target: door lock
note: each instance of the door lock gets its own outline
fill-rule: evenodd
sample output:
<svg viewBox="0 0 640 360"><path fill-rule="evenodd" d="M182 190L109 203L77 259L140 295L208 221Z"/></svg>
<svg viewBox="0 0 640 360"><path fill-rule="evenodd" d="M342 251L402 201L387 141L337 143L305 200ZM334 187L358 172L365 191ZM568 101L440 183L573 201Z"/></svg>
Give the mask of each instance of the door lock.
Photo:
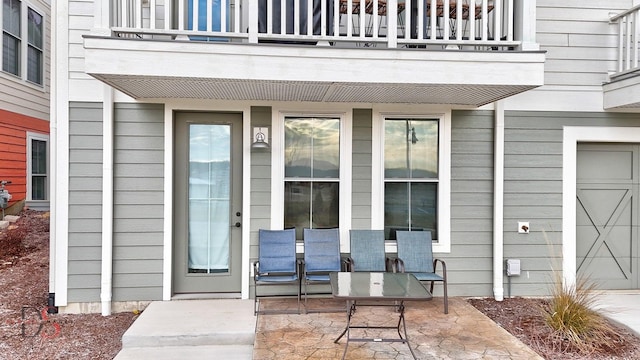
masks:
<svg viewBox="0 0 640 360"><path fill-rule="evenodd" d="M236 222L235 225L235 227L239 228L240 226L241 228L241 223L240 222Z"/></svg>

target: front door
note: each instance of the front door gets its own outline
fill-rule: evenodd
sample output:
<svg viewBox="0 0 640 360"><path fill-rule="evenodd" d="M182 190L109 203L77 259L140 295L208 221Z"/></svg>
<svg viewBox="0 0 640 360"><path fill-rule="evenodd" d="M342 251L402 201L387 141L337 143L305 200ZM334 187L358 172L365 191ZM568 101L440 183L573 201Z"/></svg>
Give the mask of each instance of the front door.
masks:
<svg viewBox="0 0 640 360"><path fill-rule="evenodd" d="M242 114L231 113L177 112L175 118L174 201L175 207L174 220L173 283L174 293L239 293L241 289L241 260L242 150L241 138L242 128Z"/></svg>
<svg viewBox="0 0 640 360"><path fill-rule="evenodd" d="M638 226L640 218L638 205L640 176L639 165L640 146L633 144L579 144L577 155L577 227L576 235L577 265L577 273L594 282L602 289L638 289L639 278L638 273Z"/></svg>

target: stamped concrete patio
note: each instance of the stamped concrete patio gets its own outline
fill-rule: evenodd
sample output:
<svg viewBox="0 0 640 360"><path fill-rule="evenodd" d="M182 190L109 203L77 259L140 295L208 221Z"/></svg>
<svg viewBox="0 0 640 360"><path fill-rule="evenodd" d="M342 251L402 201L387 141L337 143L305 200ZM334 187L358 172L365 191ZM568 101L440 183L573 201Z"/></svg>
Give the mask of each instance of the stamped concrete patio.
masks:
<svg viewBox="0 0 640 360"><path fill-rule="evenodd" d="M442 298L436 298L432 301L422 302L408 302L405 314L409 339L416 355L420 359L543 359L532 350L470 305L465 299L452 297L449 304L449 314L445 315L443 309ZM346 326L346 311L327 313L287 314L258 315L253 356L254 360L281 359L340 359L344 352L346 341L344 337L336 345L334 341ZM346 359L413 359L406 343L352 343L348 347ZM352 321L359 324L386 326L397 324L398 316L392 307L358 307L357 312ZM393 330L352 330L352 337L397 337L398 333ZM263 300L263 309L276 309L295 308L295 300L290 299L282 300ZM344 302L338 302L328 299L310 299L309 308L317 309L344 306Z"/></svg>

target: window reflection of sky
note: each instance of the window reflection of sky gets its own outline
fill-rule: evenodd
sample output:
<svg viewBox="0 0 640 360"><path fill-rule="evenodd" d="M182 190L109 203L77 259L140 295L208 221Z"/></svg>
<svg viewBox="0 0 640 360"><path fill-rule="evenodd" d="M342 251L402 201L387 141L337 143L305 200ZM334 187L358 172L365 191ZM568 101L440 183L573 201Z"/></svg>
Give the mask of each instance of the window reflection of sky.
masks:
<svg viewBox="0 0 640 360"><path fill-rule="evenodd" d="M286 118L285 123L285 177L338 177L339 171L339 130L340 125L339 119L331 118Z"/></svg>
<svg viewBox="0 0 640 360"><path fill-rule="evenodd" d="M438 170L438 121L429 119L387 119L385 122L385 176L395 178L437 178ZM415 131L415 143L411 142L412 136L412 131Z"/></svg>

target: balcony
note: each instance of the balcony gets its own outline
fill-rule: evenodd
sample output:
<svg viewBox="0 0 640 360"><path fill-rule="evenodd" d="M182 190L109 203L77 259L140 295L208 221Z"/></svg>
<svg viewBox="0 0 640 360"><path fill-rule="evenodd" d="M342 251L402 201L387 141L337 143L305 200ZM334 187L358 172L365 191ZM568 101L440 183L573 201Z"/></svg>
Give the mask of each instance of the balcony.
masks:
<svg viewBox="0 0 640 360"><path fill-rule="evenodd" d="M638 37L640 34L640 4L610 18L610 22L617 25L617 35L618 39L617 50L617 60L615 72L609 75L609 81L603 85L604 109L640 109L640 81L639 48Z"/></svg>
<svg viewBox="0 0 640 360"><path fill-rule="evenodd" d="M101 23L110 25L84 36L86 73L137 99L156 98L181 98L243 100L335 102L449 104L480 106L543 85L544 55L535 44L535 21L529 14L535 11L535 0L327 0L123 0L110 4Z"/></svg>

